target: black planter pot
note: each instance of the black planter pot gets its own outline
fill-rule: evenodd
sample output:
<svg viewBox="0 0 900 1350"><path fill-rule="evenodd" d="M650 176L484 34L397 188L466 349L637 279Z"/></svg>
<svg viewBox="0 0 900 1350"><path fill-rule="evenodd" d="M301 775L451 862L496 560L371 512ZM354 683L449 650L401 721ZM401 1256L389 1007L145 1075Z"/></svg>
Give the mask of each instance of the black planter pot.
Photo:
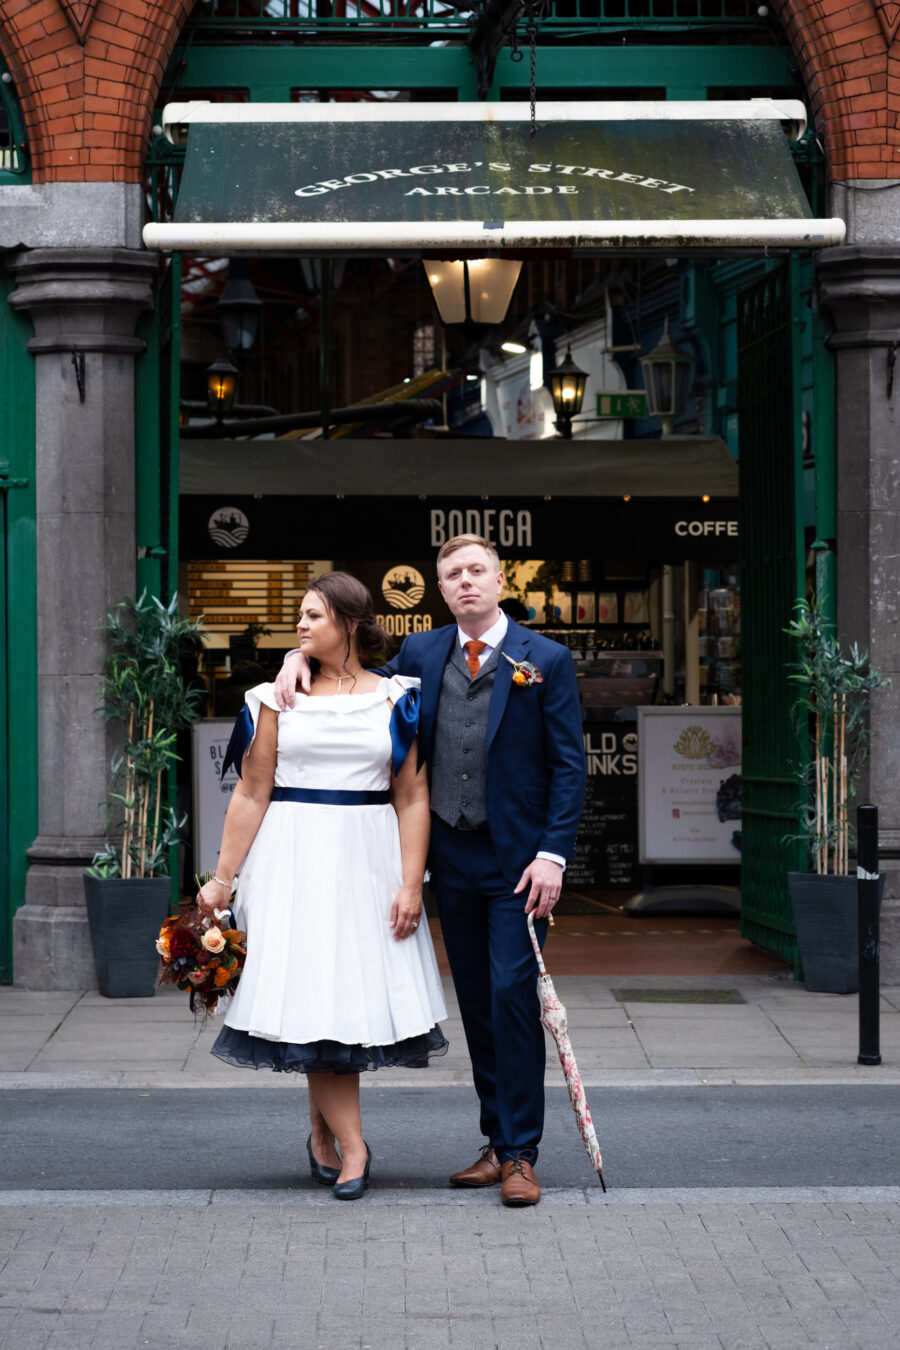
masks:
<svg viewBox="0 0 900 1350"><path fill-rule="evenodd" d="M858 992L858 889L856 876L792 872L787 876L805 985L808 991L844 994ZM882 871L879 878L879 905L883 894L885 875Z"/></svg>
<svg viewBox="0 0 900 1350"><path fill-rule="evenodd" d="M85 896L99 990L106 998L147 998L155 994L160 967L160 958L154 947L159 930L169 911L171 879L167 877L137 878L98 878L84 874Z"/></svg>

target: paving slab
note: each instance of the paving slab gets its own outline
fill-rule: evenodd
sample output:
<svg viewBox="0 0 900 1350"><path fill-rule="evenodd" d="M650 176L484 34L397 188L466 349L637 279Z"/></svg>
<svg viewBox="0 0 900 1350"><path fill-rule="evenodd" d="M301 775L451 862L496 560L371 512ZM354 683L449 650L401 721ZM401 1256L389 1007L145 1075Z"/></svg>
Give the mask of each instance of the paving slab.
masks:
<svg viewBox="0 0 900 1350"><path fill-rule="evenodd" d="M586 1086L641 1082L746 1083L824 1082L900 1082L900 988L881 990L881 1066L857 1066L858 1010L856 997L812 994L779 973L766 976L560 976L554 981L569 1013L570 1033ZM61 1088L113 1083L124 1088L155 1084L240 1088L265 1084L275 1089L287 1086L280 1075L237 1074L208 1054L221 1021L191 1017L182 991L162 988L151 1000L107 1000L97 993L35 993L0 987L0 1088L58 1083ZM472 1080L451 981L444 981L450 1051L427 1070L429 1084L452 1086ZM709 990L738 991L744 1003L617 1001L614 990L625 988L663 995L671 989L686 997ZM389 1075L364 1075L365 1087L374 1079L400 1086L416 1080L415 1071L397 1071ZM558 1082L557 1054L548 1036L547 1084Z"/></svg>

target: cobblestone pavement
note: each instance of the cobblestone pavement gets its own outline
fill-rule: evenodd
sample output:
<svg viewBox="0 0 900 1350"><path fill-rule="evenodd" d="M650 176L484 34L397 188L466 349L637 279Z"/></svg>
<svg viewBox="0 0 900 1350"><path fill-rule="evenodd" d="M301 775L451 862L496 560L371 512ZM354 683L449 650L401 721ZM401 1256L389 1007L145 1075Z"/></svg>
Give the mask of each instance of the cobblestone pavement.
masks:
<svg viewBox="0 0 900 1350"><path fill-rule="evenodd" d="M494 1194L403 1201L380 1193L375 1204L336 1205L330 1196L300 1203L235 1194L142 1197L52 1194L0 1207L0 1345L9 1350L123 1350L133 1347L257 1350L278 1346L317 1350L427 1350L449 1345L467 1350L770 1350L895 1350L900 1309L900 1188L884 1192L834 1191L827 1197L786 1192L659 1192L604 1200L595 1193L552 1193L533 1211L502 1210Z"/></svg>

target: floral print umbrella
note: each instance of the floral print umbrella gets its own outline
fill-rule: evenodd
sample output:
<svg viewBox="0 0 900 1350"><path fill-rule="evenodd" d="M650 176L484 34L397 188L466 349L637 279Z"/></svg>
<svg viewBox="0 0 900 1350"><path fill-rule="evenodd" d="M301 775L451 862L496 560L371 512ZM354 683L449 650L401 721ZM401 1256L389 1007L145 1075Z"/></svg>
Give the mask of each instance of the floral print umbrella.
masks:
<svg viewBox="0 0 900 1350"><path fill-rule="evenodd" d="M531 913L527 917L528 927L540 974L537 989L541 1007L541 1020L556 1042L571 1101L586 1150L597 1173L604 1192L606 1188L603 1176L601 1153L569 1036L566 1011L557 994L552 980L546 970L534 929Z"/></svg>

